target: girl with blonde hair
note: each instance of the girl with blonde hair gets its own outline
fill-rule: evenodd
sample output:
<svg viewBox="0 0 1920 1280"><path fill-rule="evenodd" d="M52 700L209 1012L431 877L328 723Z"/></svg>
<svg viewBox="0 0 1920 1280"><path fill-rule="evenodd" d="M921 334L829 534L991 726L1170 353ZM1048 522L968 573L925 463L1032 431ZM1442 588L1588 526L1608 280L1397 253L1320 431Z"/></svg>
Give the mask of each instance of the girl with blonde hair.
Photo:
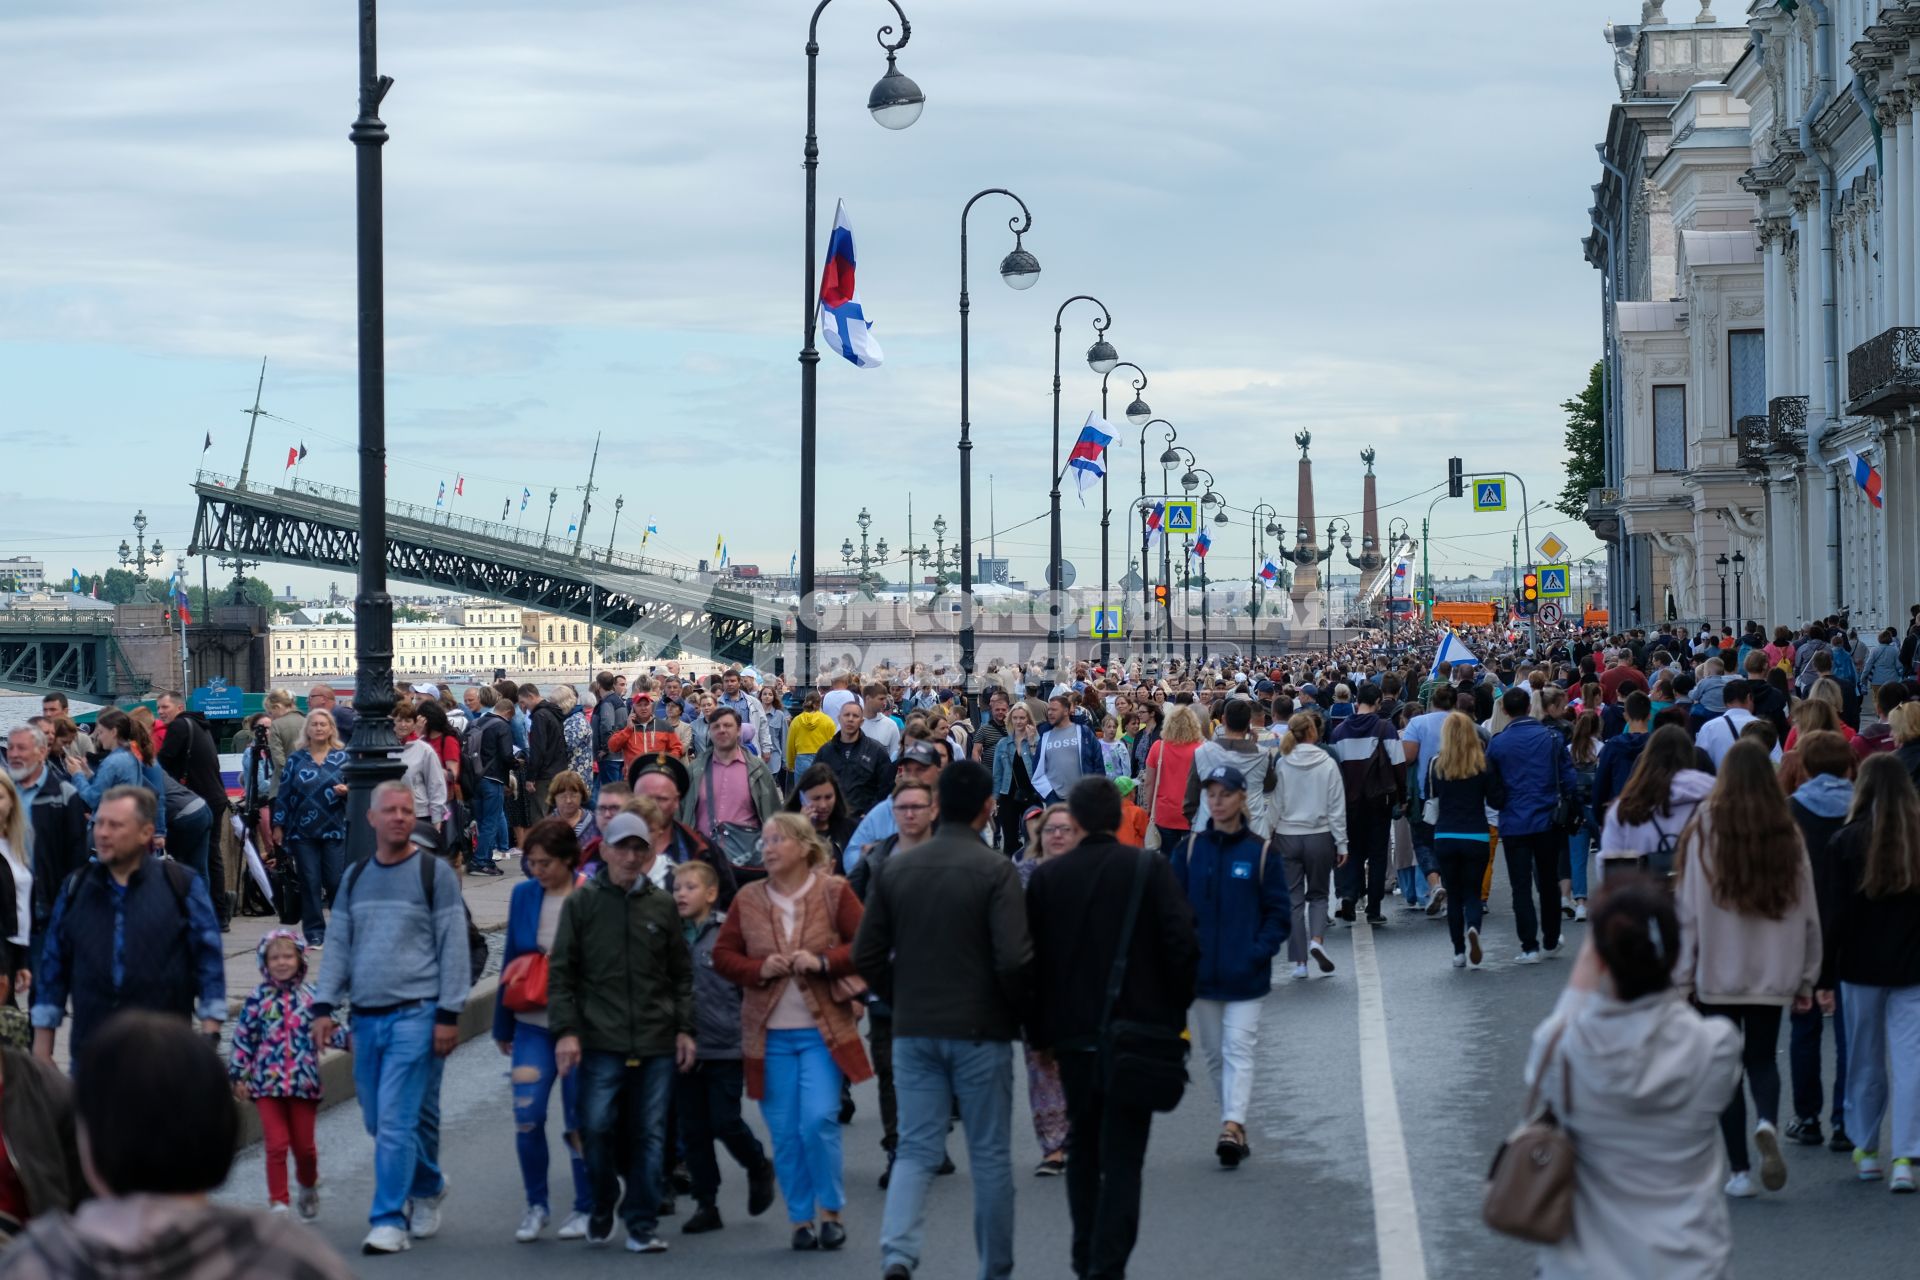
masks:
<svg viewBox="0 0 1920 1280"><path fill-rule="evenodd" d="M1491 858L1491 831L1486 815L1488 809L1500 810L1507 803L1507 789L1496 767L1489 759L1472 718L1456 711L1442 725L1440 749L1428 774L1427 804L1433 813L1434 853L1445 891L1449 932L1453 946L1452 967L1479 966L1484 954L1480 937L1483 909L1480 889Z"/></svg>

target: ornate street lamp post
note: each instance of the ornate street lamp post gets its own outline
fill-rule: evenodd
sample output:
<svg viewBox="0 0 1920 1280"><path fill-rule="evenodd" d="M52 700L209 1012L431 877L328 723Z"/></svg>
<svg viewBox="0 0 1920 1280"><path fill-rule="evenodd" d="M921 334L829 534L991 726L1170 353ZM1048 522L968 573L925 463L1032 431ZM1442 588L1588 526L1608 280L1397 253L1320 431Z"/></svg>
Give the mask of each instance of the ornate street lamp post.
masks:
<svg viewBox="0 0 1920 1280"><path fill-rule="evenodd" d="M1064 619L1062 571L1061 481L1063 477L1060 454L1061 354L1064 312L1073 302L1085 300L1101 308L1101 317L1092 322L1096 337L1086 354L1087 363L1094 372L1104 376L1120 363L1116 351L1105 335L1112 323L1110 312L1104 303L1089 295L1074 295L1062 303L1056 314L1054 365L1052 392L1052 481L1050 489L1050 549L1048 584L1050 591L1048 655L1049 675L1057 678L1060 671L1064 641Z"/></svg>
<svg viewBox="0 0 1920 1280"><path fill-rule="evenodd" d="M1135 394L1126 411L1126 419L1131 426L1142 427L1152 419L1153 413L1141 396L1148 383L1147 375L1135 363L1120 361L1102 375L1101 394L1101 419L1108 420L1108 386L1112 372L1123 367L1140 375L1133 383ZM1101 586L1100 609L1107 609L1109 602L1109 536L1111 511L1108 490L1110 467L1103 467L1101 486ZM1104 633L1100 641L1100 663L1104 668L1110 664L1111 641Z"/></svg>
<svg viewBox="0 0 1920 1280"><path fill-rule="evenodd" d="M1742 594L1742 589L1746 559L1743 552L1737 551L1731 556L1731 562L1734 572L1734 616L1740 631L1744 635L1745 624Z"/></svg>
<svg viewBox="0 0 1920 1280"><path fill-rule="evenodd" d="M1141 528L1142 620L1143 634L1149 632L1152 602L1152 583L1149 514L1146 502L1146 435L1153 426L1160 425L1166 428L1166 448L1159 457L1162 474L1161 492L1165 493L1167 485L1167 469L1180 459L1173 449L1178 433L1172 424L1161 418L1154 418L1142 425L1140 440L1140 491L1141 505L1140 516ZM1163 527L1162 534L1164 546L1165 531Z"/></svg>
<svg viewBox="0 0 1920 1280"><path fill-rule="evenodd" d="M961 590L964 596L961 635L961 660L963 688L968 699L972 698L976 637L972 597L973 557L971 502L970 375L969 367L968 218L975 203L989 195L1006 195L1021 208L1021 217L1009 219L1009 227L1016 236L1015 246L1001 261L999 273L1008 286L1021 292L1037 283L1041 269L1036 257L1023 247L1022 238L1032 227L1032 216L1021 197L1003 188L987 188L970 198L962 210L960 240L960 436L958 446L960 458L960 514L958 555Z"/></svg>
<svg viewBox="0 0 1920 1280"><path fill-rule="evenodd" d="M1209 617L1210 613L1208 591L1209 580L1208 567L1208 557L1203 557L1201 564L1202 598L1202 662L1204 666L1209 661L1210 653L1208 637ZM1223 494L1210 491L1203 501L1203 509L1209 499L1218 508L1213 518L1214 525L1225 525L1229 523L1226 500Z"/></svg>
<svg viewBox="0 0 1920 1280"><path fill-rule="evenodd" d="M130 569L136 579L131 603L152 603L148 587L148 568L162 563L164 549L158 538L148 544L145 535L150 522L140 509L132 521L137 536L132 546L124 538L118 546L118 558L122 567Z"/></svg>
<svg viewBox="0 0 1920 1280"><path fill-rule="evenodd" d="M815 485L817 430L817 373L819 353L815 345L819 299L816 284L817 267L816 194L819 149L817 135L817 28L822 13L831 0L820 0L810 20L805 52L807 63L807 119L803 158L805 181L805 269L803 299L803 347L799 356L802 372L799 603L797 630L802 687L811 685L817 625L809 598L815 580ZM908 128L919 118L926 100L916 83L896 69L896 55L910 41L911 27L898 0L887 0L900 19L899 40L891 41L893 25L882 26L875 37L887 55L887 70L870 92L868 107L876 122L892 131Z"/></svg>
<svg viewBox="0 0 1920 1280"><path fill-rule="evenodd" d="M1397 574L1393 571L1398 568L1400 548L1410 535L1410 525L1404 517L1395 517L1389 522L1387 544L1390 563L1387 581L1388 591L1389 654L1397 653L1395 637L1397 616L1395 608Z"/></svg>
<svg viewBox="0 0 1920 1280"><path fill-rule="evenodd" d="M1720 593L1720 611L1723 628L1728 624L1728 575L1730 564L1729 558L1723 551L1714 562L1718 573Z"/></svg>
<svg viewBox="0 0 1920 1280"><path fill-rule="evenodd" d="M1249 660L1257 663L1257 645L1265 598L1262 571L1264 567L1264 541L1267 536L1281 541L1283 530L1278 521L1278 511L1262 500L1249 513L1249 532L1252 576L1248 611L1251 630L1249 645ZM1263 528L1259 519L1263 513L1269 518Z"/></svg>
<svg viewBox="0 0 1920 1280"><path fill-rule="evenodd" d="M1345 519L1337 517L1329 521L1327 528L1326 551L1317 558L1323 560L1330 559L1334 544L1336 526L1342 531L1339 540L1342 550L1350 553L1353 542L1349 524ZM1327 660L1330 670L1333 664L1331 633L1331 607L1332 575L1329 571L1324 577L1323 620L1326 631ZM1350 563L1355 563L1349 553Z"/></svg>

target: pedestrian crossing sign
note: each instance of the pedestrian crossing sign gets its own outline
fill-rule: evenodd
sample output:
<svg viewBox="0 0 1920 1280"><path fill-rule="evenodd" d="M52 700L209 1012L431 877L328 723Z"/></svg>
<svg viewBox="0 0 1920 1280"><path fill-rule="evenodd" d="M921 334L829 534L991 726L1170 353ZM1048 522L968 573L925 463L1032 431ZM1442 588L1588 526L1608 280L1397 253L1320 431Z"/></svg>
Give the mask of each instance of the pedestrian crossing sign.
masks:
<svg viewBox="0 0 1920 1280"><path fill-rule="evenodd" d="M1164 527L1170 533L1192 533L1198 528L1197 517L1197 503L1190 500L1183 501L1170 501L1165 504Z"/></svg>
<svg viewBox="0 0 1920 1280"><path fill-rule="evenodd" d="M1539 579L1538 591L1542 599L1567 598L1570 594L1568 569L1564 566L1540 566L1537 571Z"/></svg>
<svg viewBox="0 0 1920 1280"><path fill-rule="evenodd" d="M1505 479L1489 479L1475 478L1474 483L1473 509L1477 512L1504 512L1507 508Z"/></svg>
<svg viewBox="0 0 1920 1280"><path fill-rule="evenodd" d="M1091 611L1090 634L1093 639L1114 639L1123 637L1122 611L1118 608L1096 608Z"/></svg>

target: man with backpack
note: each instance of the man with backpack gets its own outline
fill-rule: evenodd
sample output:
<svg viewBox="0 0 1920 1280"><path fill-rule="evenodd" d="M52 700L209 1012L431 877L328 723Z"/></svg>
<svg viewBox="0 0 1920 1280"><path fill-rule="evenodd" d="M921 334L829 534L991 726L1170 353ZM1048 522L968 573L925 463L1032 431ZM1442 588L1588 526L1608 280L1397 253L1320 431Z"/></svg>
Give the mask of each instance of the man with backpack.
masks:
<svg viewBox="0 0 1920 1280"><path fill-rule="evenodd" d="M1196 748L1188 779L1183 809L1191 830L1202 830L1211 825L1210 809L1202 803L1204 780L1221 766L1230 766L1241 774L1245 783L1245 817L1247 826L1263 839L1272 834L1272 823L1268 813L1267 799L1276 784L1275 765L1278 752L1263 748L1252 727L1255 704L1246 697L1233 697L1225 703L1216 737Z"/></svg>
<svg viewBox="0 0 1920 1280"><path fill-rule="evenodd" d="M154 835L156 798L143 786L109 788L95 811L93 828L96 857L69 876L54 903L33 994L34 1054L52 1064L55 1033L71 998L73 1018L69 1047L73 1054L116 1011L133 1008L197 1019L202 1033L216 1038L227 1013L223 954L219 928L204 880L180 862L148 856Z"/></svg>
<svg viewBox="0 0 1920 1280"><path fill-rule="evenodd" d="M1354 693L1355 711L1334 724L1328 749L1340 767L1346 794L1350 858L1335 871L1341 902L1337 917L1353 924L1357 901L1365 894L1367 920L1376 926L1387 923L1381 908L1391 858L1389 848L1394 815L1407 798L1404 746L1392 724L1377 713L1383 694L1378 686L1367 682Z"/></svg>
<svg viewBox="0 0 1920 1280"><path fill-rule="evenodd" d="M1525 688L1514 688L1503 694L1502 707L1510 721L1492 740L1487 749L1488 765L1498 770L1510 797L1499 818L1500 843L1510 878L1517 929L1522 950L1518 963L1532 964L1541 960L1541 936L1547 955L1559 951L1562 919L1559 894L1559 870L1568 835L1560 823L1561 797L1577 795L1578 784L1566 741L1558 732L1530 715L1530 696ZM1539 915L1535 916L1534 897L1537 890Z"/></svg>
<svg viewBox="0 0 1920 1280"><path fill-rule="evenodd" d="M492 688L483 686L477 691L482 710L469 726L465 742L466 754L472 757L473 769L469 769L463 755L462 775L477 778L474 799L477 817L476 845L468 868L472 873L492 876L504 874L494 859L509 847L510 835L505 802L514 764L513 702L501 700Z"/></svg>
<svg viewBox="0 0 1920 1280"><path fill-rule="evenodd" d="M444 1060L457 1044L457 1025L472 984L470 928L457 875L427 847L431 828L417 836L411 791L403 781L387 781L375 788L368 817L376 836L375 854L350 868L336 896L313 1006L315 1043L326 1044L333 1036L335 1007L351 998L354 1080L364 1120L375 1141L375 1185L363 1253L393 1254L437 1233L447 1182L437 1165L440 1078Z"/></svg>

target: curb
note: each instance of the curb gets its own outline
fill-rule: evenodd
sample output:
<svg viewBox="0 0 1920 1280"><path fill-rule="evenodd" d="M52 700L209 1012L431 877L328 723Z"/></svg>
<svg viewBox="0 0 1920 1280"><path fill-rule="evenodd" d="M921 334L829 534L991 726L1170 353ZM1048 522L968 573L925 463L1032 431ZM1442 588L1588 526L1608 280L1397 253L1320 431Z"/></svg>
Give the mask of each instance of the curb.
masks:
<svg viewBox="0 0 1920 1280"><path fill-rule="evenodd" d="M457 1043L463 1044L487 1033L491 1027L499 980L497 975L487 975L475 984L462 1010L457 1026ZM319 1109L326 1110L357 1097L352 1055L342 1050L327 1050L321 1055L320 1072L323 1091ZM235 1101L240 1117L238 1146L243 1147L260 1142L262 1138L257 1108L248 1103Z"/></svg>

